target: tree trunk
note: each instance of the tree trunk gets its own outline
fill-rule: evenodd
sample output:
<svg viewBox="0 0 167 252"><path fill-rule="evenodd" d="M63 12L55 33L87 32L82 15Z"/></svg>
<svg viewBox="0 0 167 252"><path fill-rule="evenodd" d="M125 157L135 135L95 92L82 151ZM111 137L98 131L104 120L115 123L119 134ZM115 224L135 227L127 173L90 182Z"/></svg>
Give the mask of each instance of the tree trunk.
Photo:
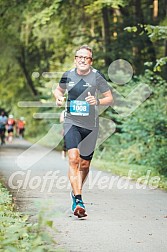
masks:
<svg viewBox="0 0 167 252"><path fill-rule="evenodd" d="M144 19L142 10L141 5L141 0L135 0L134 3L135 12L134 10L135 14L135 17L134 15L135 22L136 24L141 23L143 24L144 23Z"/></svg>
<svg viewBox="0 0 167 252"><path fill-rule="evenodd" d="M34 96L38 96L38 93L34 86L34 85L28 70L26 66L25 59L25 51L23 47L21 50L21 53L20 57L17 57L17 60L21 68L26 80L27 84L29 87L33 95Z"/></svg>
<svg viewBox="0 0 167 252"><path fill-rule="evenodd" d="M110 55L111 50L110 46L111 44L110 35L110 31L109 26L110 28L109 19L109 12L107 7L104 7L102 10L103 27L104 29L103 35L104 37L104 44L105 56L104 58L106 67L107 66L109 66L111 62L111 59L109 55Z"/></svg>
<svg viewBox="0 0 167 252"><path fill-rule="evenodd" d="M158 0L153 0L153 19L156 20L158 16Z"/></svg>

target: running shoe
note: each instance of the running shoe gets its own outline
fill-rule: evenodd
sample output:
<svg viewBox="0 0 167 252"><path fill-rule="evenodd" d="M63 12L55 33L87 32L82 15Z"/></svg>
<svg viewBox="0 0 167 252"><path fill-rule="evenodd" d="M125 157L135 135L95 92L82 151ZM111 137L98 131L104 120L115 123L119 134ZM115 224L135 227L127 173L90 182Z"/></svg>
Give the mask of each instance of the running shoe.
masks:
<svg viewBox="0 0 167 252"><path fill-rule="evenodd" d="M76 207L76 200L73 192L72 190L70 194L72 201L72 206L71 207L73 213Z"/></svg>
<svg viewBox="0 0 167 252"><path fill-rule="evenodd" d="M87 216L86 210L84 204L82 200L80 200L76 199L76 206L74 210L74 215L77 216L79 217L77 218L82 218Z"/></svg>

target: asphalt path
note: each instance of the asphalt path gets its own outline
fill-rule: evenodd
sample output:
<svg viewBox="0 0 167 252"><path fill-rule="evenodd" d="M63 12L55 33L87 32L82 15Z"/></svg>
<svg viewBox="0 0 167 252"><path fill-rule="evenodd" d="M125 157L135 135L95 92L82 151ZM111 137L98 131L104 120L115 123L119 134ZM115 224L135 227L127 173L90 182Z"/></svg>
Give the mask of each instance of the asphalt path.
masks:
<svg viewBox="0 0 167 252"><path fill-rule="evenodd" d="M32 145L28 142L24 140L14 139L13 143L0 147L0 178L12 193L16 204L19 211L30 214L30 220L33 221L37 218L38 213L42 210L45 218L54 222L54 226L58 231L53 233L59 248L69 252L83 252L87 251L94 252L120 252L124 251L139 252L167 252L167 241L166 237L167 231L167 193L158 189L153 189L152 183L149 183L149 173L145 180L145 184L141 185L129 179L120 177L91 168L89 176L84 186L83 197L89 218L80 220L72 215L71 211L70 186L67 177L68 161L61 158L61 154L50 148L42 147L38 144Z"/></svg>

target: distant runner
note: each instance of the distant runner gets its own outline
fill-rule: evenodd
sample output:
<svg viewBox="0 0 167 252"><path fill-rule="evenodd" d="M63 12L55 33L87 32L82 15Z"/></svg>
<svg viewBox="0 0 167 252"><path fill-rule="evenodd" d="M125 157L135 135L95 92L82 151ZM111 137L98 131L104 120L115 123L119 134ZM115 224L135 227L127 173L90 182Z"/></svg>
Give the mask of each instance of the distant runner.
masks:
<svg viewBox="0 0 167 252"><path fill-rule="evenodd" d="M24 117L19 117L21 118L16 121L16 125L17 137L18 135L21 139L22 138L24 137L25 125L26 123Z"/></svg>
<svg viewBox="0 0 167 252"><path fill-rule="evenodd" d="M7 120L7 116L6 116L4 111L1 111L0 120L0 131L1 145L5 144L5 135Z"/></svg>
<svg viewBox="0 0 167 252"><path fill-rule="evenodd" d="M13 115L9 115L7 122L7 129L8 135L7 139L9 143L12 143L13 139L13 134L14 130L15 122Z"/></svg>
<svg viewBox="0 0 167 252"><path fill-rule="evenodd" d="M87 215L84 203L82 199L82 187L88 175L91 161L94 151L98 134L99 123L98 116L98 106L103 105L111 105L112 101L112 95L107 82L100 72L92 67L93 60L92 55L92 49L85 44L76 50L74 62L76 67L64 73L54 93L56 100L57 106L63 106L64 102L64 95L66 91L68 95L66 105L66 114L64 124L66 147L68 151L69 165L69 178L72 188L71 196L72 198L72 210L75 216L79 218L86 217ZM102 98L98 99L98 93L102 93Z"/></svg>

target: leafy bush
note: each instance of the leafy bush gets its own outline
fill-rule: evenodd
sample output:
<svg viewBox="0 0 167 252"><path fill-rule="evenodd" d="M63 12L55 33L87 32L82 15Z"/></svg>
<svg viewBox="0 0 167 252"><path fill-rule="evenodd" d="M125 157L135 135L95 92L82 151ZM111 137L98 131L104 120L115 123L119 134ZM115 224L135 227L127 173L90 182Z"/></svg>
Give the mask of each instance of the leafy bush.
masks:
<svg viewBox="0 0 167 252"><path fill-rule="evenodd" d="M8 191L0 185L0 228L1 226L0 233L0 251L9 252L16 252L20 251L24 252L28 251L35 252L56 251L54 247L56 246L50 236L43 231L43 227L52 227L52 221L43 221L43 218L41 214L39 215L39 219L38 223L33 224L28 222L28 216L22 214L14 211L14 205L12 202L12 198Z"/></svg>
<svg viewBox="0 0 167 252"><path fill-rule="evenodd" d="M118 125L116 133L109 138L102 146L102 149L107 147L106 152L109 151L110 155L112 161L123 161L128 163L152 166L156 168L156 170L162 174L167 175L167 154L166 156L167 143L166 139L167 135L167 126L166 107L165 102L166 88L166 84L165 80L151 72L152 71L147 71L144 76L141 76L129 84L127 85L131 88L139 84L148 84L152 90L151 96L143 103L131 114L126 118L120 118L120 116L114 113L114 115L109 109L106 113L106 116L113 119L116 123ZM122 87L122 92L120 86L119 88L122 93L126 87Z"/></svg>

